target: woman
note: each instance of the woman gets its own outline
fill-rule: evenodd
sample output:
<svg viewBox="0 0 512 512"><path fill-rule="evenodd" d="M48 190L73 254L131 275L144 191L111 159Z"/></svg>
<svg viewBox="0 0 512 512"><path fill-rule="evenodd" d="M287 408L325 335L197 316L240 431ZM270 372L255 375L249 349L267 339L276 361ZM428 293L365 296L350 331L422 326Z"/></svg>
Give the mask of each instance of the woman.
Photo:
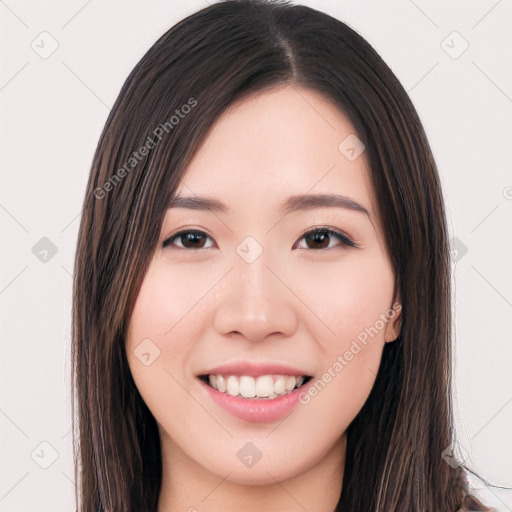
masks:
<svg viewBox="0 0 512 512"><path fill-rule="evenodd" d="M469 494L464 468L451 457L454 444L451 397L450 306L450 265L445 214L437 170L417 113L398 80L369 44L345 24L311 8L280 2L242 0L216 3L176 24L154 44L128 77L108 119L96 151L85 198L75 267L73 354L80 444L76 459L82 511L268 510L363 511L426 511L489 510Z"/></svg>

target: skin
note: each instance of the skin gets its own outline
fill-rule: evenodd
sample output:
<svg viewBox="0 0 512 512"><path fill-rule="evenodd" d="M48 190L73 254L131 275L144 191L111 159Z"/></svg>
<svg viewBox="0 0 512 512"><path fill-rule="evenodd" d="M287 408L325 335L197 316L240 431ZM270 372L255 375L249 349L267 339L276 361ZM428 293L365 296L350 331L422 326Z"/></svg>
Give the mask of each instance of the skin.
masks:
<svg viewBox="0 0 512 512"><path fill-rule="evenodd" d="M374 207L375 203L364 152L352 162L337 147L354 129L346 117L323 96L293 84L258 93L235 105L220 119L190 165L178 190L181 195L214 197L229 206L229 213L170 207L165 216L158 246L144 279L131 317L126 344L127 356L136 385L158 423L162 445L163 475L158 511L281 511L309 510L332 512L339 498L345 461L346 429L366 401L376 377L384 344L398 337L400 313L396 314L361 348L308 404L299 404L286 419L272 423L247 423L213 403L196 376L200 371L233 361L275 362L299 368L318 380L351 347L351 343L394 305L394 275ZM319 207L283 215L278 208L292 194L343 194L366 208L370 215L339 207ZM348 247L332 235L323 243L307 242L303 235L315 227L329 227L344 233L360 247ZM252 262L245 261L235 249L247 236L251 235L264 251ZM250 469L240 462L236 453L250 441L263 455ZM162 242L186 228L205 232L192 246L182 237L163 249ZM161 351L150 365L142 364L133 351L147 338L152 354Z"/></svg>

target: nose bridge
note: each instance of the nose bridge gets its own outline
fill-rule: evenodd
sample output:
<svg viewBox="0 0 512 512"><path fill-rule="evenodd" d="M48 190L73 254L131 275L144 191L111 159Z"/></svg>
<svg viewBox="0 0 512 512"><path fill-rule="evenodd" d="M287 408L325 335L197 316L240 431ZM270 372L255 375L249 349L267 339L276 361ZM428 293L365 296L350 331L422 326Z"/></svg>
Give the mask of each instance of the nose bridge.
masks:
<svg viewBox="0 0 512 512"><path fill-rule="evenodd" d="M293 303L292 296L274 274L279 272L278 258L273 258L272 250L265 248L253 236L247 236L236 248L236 253L233 259L233 270L228 287L222 295L215 317L215 328L222 334L237 332L248 339L254 340L260 340L273 333L292 334L297 325L297 318Z"/></svg>
<svg viewBox="0 0 512 512"><path fill-rule="evenodd" d="M269 269L278 266L277 258L272 249L268 244L264 245L257 240L254 236L248 235L238 245L235 250L236 254L234 261L235 272L240 292L246 300L251 299L251 302L259 300L268 300L270 298L277 299L280 294L281 290L276 289L275 277Z"/></svg>
<svg viewBox="0 0 512 512"><path fill-rule="evenodd" d="M237 256L234 262L236 281L235 285L238 289L236 293L247 311L252 310L254 317L268 317L268 306L274 302L283 302L282 290L278 290L276 287L275 277L269 268L275 267L275 262L272 257L272 252L269 248L265 248L258 242L253 237L249 236L240 243L236 250Z"/></svg>

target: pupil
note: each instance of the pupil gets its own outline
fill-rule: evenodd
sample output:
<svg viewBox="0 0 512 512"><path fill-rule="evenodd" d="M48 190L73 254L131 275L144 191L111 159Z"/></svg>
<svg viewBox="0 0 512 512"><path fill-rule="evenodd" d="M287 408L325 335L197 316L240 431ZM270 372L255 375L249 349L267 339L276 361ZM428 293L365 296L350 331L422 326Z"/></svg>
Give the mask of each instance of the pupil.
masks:
<svg viewBox="0 0 512 512"><path fill-rule="evenodd" d="M321 248L328 246L329 234L325 231L322 231L318 232L310 233L307 237L308 242L312 241L313 243L317 244L321 244ZM318 248L320 247L315 247Z"/></svg>
<svg viewBox="0 0 512 512"><path fill-rule="evenodd" d="M196 249L199 245L199 249L203 244L199 243L198 245L198 239L202 239L202 235L197 233L188 233L184 235L185 241L184 245L187 246L187 243L191 243L192 246L196 246Z"/></svg>

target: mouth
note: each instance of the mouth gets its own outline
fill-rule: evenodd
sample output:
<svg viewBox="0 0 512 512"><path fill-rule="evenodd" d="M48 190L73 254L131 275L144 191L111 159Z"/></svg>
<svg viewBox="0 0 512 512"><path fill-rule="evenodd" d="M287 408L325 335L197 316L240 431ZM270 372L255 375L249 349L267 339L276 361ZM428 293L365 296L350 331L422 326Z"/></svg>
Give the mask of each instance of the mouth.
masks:
<svg viewBox="0 0 512 512"><path fill-rule="evenodd" d="M245 375L215 374L204 374L197 377L205 383L205 384L219 392L234 397L256 400L261 400L266 401L273 400L291 393L304 386L311 380L312 376L306 375L287 375L271 374L255 376Z"/></svg>

